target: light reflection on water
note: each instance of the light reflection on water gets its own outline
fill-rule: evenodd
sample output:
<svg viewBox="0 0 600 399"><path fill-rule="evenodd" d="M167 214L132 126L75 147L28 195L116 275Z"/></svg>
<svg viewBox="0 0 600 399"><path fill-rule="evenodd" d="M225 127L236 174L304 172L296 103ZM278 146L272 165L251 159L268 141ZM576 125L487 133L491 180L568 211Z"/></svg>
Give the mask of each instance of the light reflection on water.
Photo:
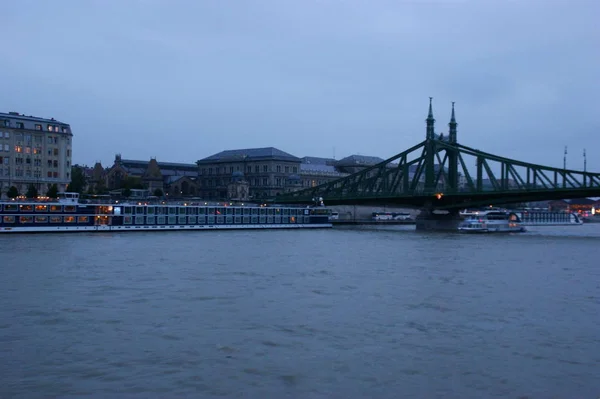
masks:
<svg viewBox="0 0 600 399"><path fill-rule="evenodd" d="M318 231L249 231L95 234L58 234L0 237L3 273L0 289L0 397L66 397L78 395L160 397L190 396L339 398L360 397L443 397L447 398L520 397L596 397L600 391L600 332L600 284L599 253L600 225L530 228L526 234L472 235L415 232L411 227L381 229L370 226Z"/></svg>

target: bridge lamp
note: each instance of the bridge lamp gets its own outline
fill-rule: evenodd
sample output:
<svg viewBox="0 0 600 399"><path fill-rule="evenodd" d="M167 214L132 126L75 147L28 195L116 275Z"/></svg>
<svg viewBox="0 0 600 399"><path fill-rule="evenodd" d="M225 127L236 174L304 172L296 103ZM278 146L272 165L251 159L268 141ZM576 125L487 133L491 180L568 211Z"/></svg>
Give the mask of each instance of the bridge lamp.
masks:
<svg viewBox="0 0 600 399"><path fill-rule="evenodd" d="M592 207L591 210L591 214L594 215L595 215L596 211L595 207Z"/></svg>
<svg viewBox="0 0 600 399"><path fill-rule="evenodd" d="M438 193L434 196L439 200L443 197L443 193Z"/></svg>

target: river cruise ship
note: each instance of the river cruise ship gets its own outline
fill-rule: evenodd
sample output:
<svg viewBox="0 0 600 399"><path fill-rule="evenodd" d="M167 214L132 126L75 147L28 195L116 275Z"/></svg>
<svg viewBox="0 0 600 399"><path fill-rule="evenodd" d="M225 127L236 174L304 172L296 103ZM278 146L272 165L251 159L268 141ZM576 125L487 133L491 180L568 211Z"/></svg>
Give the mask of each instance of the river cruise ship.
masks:
<svg viewBox="0 0 600 399"><path fill-rule="evenodd" d="M80 201L78 193L61 193L58 200L50 201L0 201L0 233L57 232L112 231L153 231L239 229L328 228L332 226L329 220L331 210L323 206L299 207L268 205L205 204L185 203L120 203L116 201L109 203L86 203Z"/></svg>
<svg viewBox="0 0 600 399"><path fill-rule="evenodd" d="M524 232L526 228L522 226L521 221L518 215L514 213L500 210L493 210L491 211L480 211L467 214L463 214L465 218L458 227L458 231L465 233L501 233Z"/></svg>

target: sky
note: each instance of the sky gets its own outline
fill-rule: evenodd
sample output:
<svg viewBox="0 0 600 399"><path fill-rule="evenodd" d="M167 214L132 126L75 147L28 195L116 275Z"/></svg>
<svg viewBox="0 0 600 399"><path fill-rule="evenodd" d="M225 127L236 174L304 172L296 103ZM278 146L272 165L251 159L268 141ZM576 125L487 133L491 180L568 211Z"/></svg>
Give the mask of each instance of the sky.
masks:
<svg viewBox="0 0 600 399"><path fill-rule="evenodd" d="M500 156L562 168L564 145L568 145L568 168L583 169L583 148L587 150L587 170L600 172L599 118L600 66L600 3L596 0L476 0L470 1L298 0L21 0L3 2L0 34L2 90L0 96L0 112L14 111L70 123L74 134L73 163L110 166L117 152L124 158L190 163L226 149L275 147L297 156L345 157L354 153L388 158L424 140L428 98L433 97L436 132L447 132L452 100L456 102L458 142Z"/></svg>

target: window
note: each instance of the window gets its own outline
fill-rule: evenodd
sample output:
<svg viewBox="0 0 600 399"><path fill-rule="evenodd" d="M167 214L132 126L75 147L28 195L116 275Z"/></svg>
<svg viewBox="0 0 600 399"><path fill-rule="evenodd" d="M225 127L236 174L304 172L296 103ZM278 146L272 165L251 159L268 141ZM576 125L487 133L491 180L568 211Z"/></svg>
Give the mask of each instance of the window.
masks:
<svg viewBox="0 0 600 399"><path fill-rule="evenodd" d="M51 205L50 208L50 212L61 212L62 210L62 206L58 205Z"/></svg>
<svg viewBox="0 0 600 399"><path fill-rule="evenodd" d="M16 122L16 127L19 129L24 129L24 124L21 122Z"/></svg>
<svg viewBox="0 0 600 399"><path fill-rule="evenodd" d="M87 216L80 216L76 219L78 219L78 223L88 223L89 221L89 217Z"/></svg>
<svg viewBox="0 0 600 399"><path fill-rule="evenodd" d="M50 223L62 223L62 217L60 216L51 216L50 219Z"/></svg>
<svg viewBox="0 0 600 399"><path fill-rule="evenodd" d="M47 223L48 221L48 216L35 216L35 223Z"/></svg>
<svg viewBox="0 0 600 399"><path fill-rule="evenodd" d="M42 129L42 125L40 124L35 124L35 130L41 131Z"/></svg>
<svg viewBox="0 0 600 399"><path fill-rule="evenodd" d="M281 165L277 165L276 168L278 173L281 173Z"/></svg>
<svg viewBox="0 0 600 399"><path fill-rule="evenodd" d="M21 224L28 223L33 223L33 216L20 216L19 219L19 223L23 223Z"/></svg>
<svg viewBox="0 0 600 399"><path fill-rule="evenodd" d="M268 165L263 165L263 172L268 172Z"/></svg>
<svg viewBox="0 0 600 399"><path fill-rule="evenodd" d="M4 223L15 223L15 216L4 216Z"/></svg>
<svg viewBox="0 0 600 399"><path fill-rule="evenodd" d="M65 205L64 207L64 211L67 212L75 212L76 210L76 206L70 205Z"/></svg>

